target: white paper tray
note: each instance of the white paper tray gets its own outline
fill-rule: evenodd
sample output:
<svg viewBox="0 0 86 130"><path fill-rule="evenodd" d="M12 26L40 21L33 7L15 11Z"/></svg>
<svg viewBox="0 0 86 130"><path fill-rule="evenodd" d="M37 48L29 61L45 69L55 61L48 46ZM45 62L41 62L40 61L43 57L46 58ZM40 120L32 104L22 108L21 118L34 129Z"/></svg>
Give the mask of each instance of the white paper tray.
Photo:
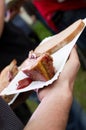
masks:
<svg viewBox="0 0 86 130"><path fill-rule="evenodd" d="M1 95L6 95L4 94L8 95L13 94L17 94L19 93L28 91L40 88L44 88L43 87L48 85L50 84L57 79L60 73L61 72L62 72L64 66L73 47L81 34L83 30L70 42L70 43L62 48L58 51L56 52L52 55L54 63L54 65L57 71L54 77L50 80L46 82L37 81L33 81L30 85L22 89L17 90L17 85L18 81L26 77L27 77L21 70L17 75L8 86L8 87L3 90L0 94ZM44 39L44 41L50 39L48 38L53 38L51 37ZM86 19L82 20L85 22L83 23L86 23Z"/></svg>

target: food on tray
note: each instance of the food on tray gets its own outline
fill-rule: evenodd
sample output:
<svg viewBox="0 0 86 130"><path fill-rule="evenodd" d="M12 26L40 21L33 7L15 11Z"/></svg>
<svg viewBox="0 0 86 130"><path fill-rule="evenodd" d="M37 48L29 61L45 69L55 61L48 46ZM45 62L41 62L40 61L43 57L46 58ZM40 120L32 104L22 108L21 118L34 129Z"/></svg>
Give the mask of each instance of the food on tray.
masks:
<svg viewBox="0 0 86 130"><path fill-rule="evenodd" d="M22 70L25 74L29 76L32 80L39 81L46 81L50 79L54 76L55 72L55 69L53 65L53 59L49 54L45 53L41 55L37 57L36 57L35 53L34 56L28 58L26 61L25 66L27 66L23 69Z"/></svg>
<svg viewBox="0 0 86 130"><path fill-rule="evenodd" d="M80 19L79 19L67 28L61 32L53 36L42 44L41 44L38 46L37 47L33 52L32 50L29 54L29 58L26 61L25 66L26 66L23 70L23 71L26 75L30 76L32 80L42 81L46 81L52 78L55 74L55 69L53 65L53 58L51 57L51 53L52 54L58 50L72 41L76 36L76 35L80 33L85 26L84 22Z"/></svg>

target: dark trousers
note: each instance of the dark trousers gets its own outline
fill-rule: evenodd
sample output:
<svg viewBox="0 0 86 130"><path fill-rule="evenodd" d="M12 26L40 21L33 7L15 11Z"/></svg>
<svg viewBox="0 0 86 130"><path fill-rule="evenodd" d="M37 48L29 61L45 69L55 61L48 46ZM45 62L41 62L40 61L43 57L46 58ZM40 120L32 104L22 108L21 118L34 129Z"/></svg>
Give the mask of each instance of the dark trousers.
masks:
<svg viewBox="0 0 86 130"><path fill-rule="evenodd" d="M21 29L12 24L12 22L8 22L10 23L5 23L5 24L4 28L3 33L0 39L0 70L1 70L5 67L14 59L16 59L17 60L18 66L28 57L28 54L30 50L34 50L39 43L36 42L31 40Z"/></svg>
<svg viewBox="0 0 86 130"><path fill-rule="evenodd" d="M16 115L15 115L11 109L4 100L0 97L0 130L23 130L24 126L23 125Z"/></svg>

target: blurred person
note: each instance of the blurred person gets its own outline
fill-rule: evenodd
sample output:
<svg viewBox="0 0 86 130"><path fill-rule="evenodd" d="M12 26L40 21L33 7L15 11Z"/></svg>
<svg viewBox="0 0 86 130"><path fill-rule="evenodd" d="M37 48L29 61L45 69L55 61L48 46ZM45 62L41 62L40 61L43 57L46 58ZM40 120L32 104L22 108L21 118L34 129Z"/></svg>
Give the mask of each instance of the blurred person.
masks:
<svg viewBox="0 0 86 130"><path fill-rule="evenodd" d="M32 17L34 23L38 20L40 23L41 21L41 25L42 24L49 30L54 34L54 31L48 26L46 22L37 9L34 5L31 0L26 0L26 1L23 5L23 6L26 11L30 16L31 17Z"/></svg>
<svg viewBox="0 0 86 130"><path fill-rule="evenodd" d="M29 20L28 18L29 16L23 7L21 9L20 7L20 12L12 19L12 23L16 26L23 30L26 35L34 42L40 43L40 39L36 32L33 30L31 26L33 26L29 24L29 21L28 22L25 20L26 19L22 17L25 16L27 17L27 20ZM33 18L29 18L31 19ZM31 20L31 21L32 21L33 20Z"/></svg>
<svg viewBox="0 0 86 130"><path fill-rule="evenodd" d="M35 48L39 43L32 41L31 38L30 38L26 35L25 34L20 28L15 26L12 22L8 22L10 23L5 23L4 26L2 34L2 38L1 36L0 41L1 45L0 50L0 60L1 58L0 66L0 70L1 70L7 65L15 58L18 62L17 61L18 65L19 66L24 60L24 59L28 57L28 52L31 50L35 49Z"/></svg>
<svg viewBox="0 0 86 130"><path fill-rule="evenodd" d="M58 33L66 28L74 22L79 19L84 19L86 17L85 13L86 15L86 0L46 0L48 1L44 0L32 0L32 1L34 5L37 9L42 17L45 21L47 25L51 30L52 31L53 29L53 34ZM86 41L86 38L85 33L86 35L86 30L85 28L82 34L78 40L77 43L78 47L78 51L82 67L86 70L86 43L85 45Z"/></svg>
<svg viewBox="0 0 86 130"><path fill-rule="evenodd" d="M8 3L7 6L7 10L6 8L7 12L6 10L7 14L7 17L6 15L5 20L6 22L11 21L14 25L18 27L22 30L24 31L24 32L29 38L30 39L34 42L40 43L40 39L36 32L33 30L30 24L33 24L33 22L32 17L30 17L26 10L26 9L23 8L23 5L27 2L24 0L20 1L20 0L15 1L17 2L13 1ZM17 5L15 4L18 4L18 7L16 7ZM30 20L30 23L29 22Z"/></svg>
<svg viewBox="0 0 86 130"><path fill-rule="evenodd" d="M55 32L56 33L63 30L64 29L75 21L79 19L80 17L81 19L85 18L85 14L86 2L85 0L78 0L80 1L74 0L49 0L45 1L47 0L32 0L32 1L34 5L37 9L41 15L48 24ZM82 12L83 12L85 13L83 15Z"/></svg>
<svg viewBox="0 0 86 130"><path fill-rule="evenodd" d="M0 70L1 70L7 65L15 58L18 62L18 66L23 62L26 57L27 59L28 53L29 51L34 49L39 43L40 42L34 41L31 40L31 35L30 37L26 35L24 31L19 27L13 24L13 21L12 23L11 19L16 16L19 11L19 9L24 1L24 0L21 1L20 0L16 0L21 2L19 4L18 2L18 6L16 2L16 6L14 5L15 6L11 6L12 7L11 12L10 20L7 22L4 21L5 15L4 17L5 11L7 11L5 7L5 2L3 5L0 9L2 11L1 15L3 16L0 17L1 19L1 21L0 21L3 26L0 26L3 28L2 35L0 39L1 46L0 49L0 60L1 58L0 66ZM14 15L13 11L14 13L16 9L16 13ZM10 8L10 6L8 7Z"/></svg>

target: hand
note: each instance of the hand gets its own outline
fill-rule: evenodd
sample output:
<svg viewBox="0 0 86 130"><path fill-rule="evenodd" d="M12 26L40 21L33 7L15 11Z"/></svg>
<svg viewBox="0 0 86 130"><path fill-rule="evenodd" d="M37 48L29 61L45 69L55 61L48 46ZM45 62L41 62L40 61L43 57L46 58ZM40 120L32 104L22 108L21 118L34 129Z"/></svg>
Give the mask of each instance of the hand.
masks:
<svg viewBox="0 0 86 130"><path fill-rule="evenodd" d="M39 100L41 101L46 95L50 93L50 91L52 91L54 89L58 89L58 94L62 92L62 91L66 91L64 93L72 92L70 93L72 93L74 81L75 81L77 73L79 69L80 65L79 59L76 51L76 50L75 46L72 50L68 60L64 67L64 68L59 77L53 84L48 86L49 87L44 87L44 88L39 90L38 95Z"/></svg>
<svg viewBox="0 0 86 130"><path fill-rule="evenodd" d="M63 70L58 79L53 83L47 87L44 88L39 90L38 95L39 99L42 100L41 102L32 116L27 125L25 129L23 130L26 130L31 129L31 130L35 129L40 130L44 129L51 130L61 130L66 129L66 127L69 115L70 110L72 103L73 98L72 93L74 81L80 65L79 60L75 49L74 47L67 62Z"/></svg>

